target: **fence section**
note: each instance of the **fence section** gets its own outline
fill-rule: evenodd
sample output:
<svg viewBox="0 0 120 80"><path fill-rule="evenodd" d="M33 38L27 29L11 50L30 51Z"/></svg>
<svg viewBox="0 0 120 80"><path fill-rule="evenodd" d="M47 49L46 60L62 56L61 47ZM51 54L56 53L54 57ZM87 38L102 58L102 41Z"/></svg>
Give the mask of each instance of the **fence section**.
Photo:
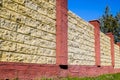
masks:
<svg viewBox="0 0 120 80"><path fill-rule="evenodd" d="M111 45L110 38L106 35L104 33L100 32L100 45L101 57L100 55L101 59L101 65L104 66L111 66L112 65L111 62L112 64L111 59Z"/></svg>
<svg viewBox="0 0 120 80"><path fill-rule="evenodd" d="M67 0L0 0L0 62L0 79L13 78L17 77L22 80L28 79L28 80L37 78L42 77L51 77L60 76L58 77L77 76L97 76L103 74L120 72L120 43L116 44L114 44L114 37L111 33L105 34L101 32L100 31L100 25L99 21L95 20L89 22L89 23L85 21L67 9Z"/></svg>
<svg viewBox="0 0 120 80"><path fill-rule="evenodd" d="M69 59L68 60L69 64L76 65L95 65L95 46L94 27L88 23L83 20L82 19L71 12L69 12L68 15L69 15L68 18L69 22L68 23L68 55Z"/></svg>
<svg viewBox="0 0 120 80"><path fill-rule="evenodd" d="M43 0L2 0L0 4L0 45L0 57L1 61L18 62L32 63L51 64L55 64L56 62L56 27L55 29L56 21L56 1L54 0L47 0L49 1Z"/></svg>

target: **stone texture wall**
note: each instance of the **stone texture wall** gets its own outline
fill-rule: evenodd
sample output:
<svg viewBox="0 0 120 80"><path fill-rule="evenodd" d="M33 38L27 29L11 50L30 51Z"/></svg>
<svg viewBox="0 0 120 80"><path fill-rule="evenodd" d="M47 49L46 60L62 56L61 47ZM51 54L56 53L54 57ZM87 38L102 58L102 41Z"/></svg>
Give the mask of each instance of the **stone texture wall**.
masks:
<svg viewBox="0 0 120 80"><path fill-rule="evenodd" d="M82 19L71 12L69 10L68 15L68 22L69 20L68 25L68 64L73 65L95 65L95 46L94 31L94 27L88 23L83 20Z"/></svg>
<svg viewBox="0 0 120 80"><path fill-rule="evenodd" d="M114 44L115 57L115 68L120 68L120 47L118 45Z"/></svg>
<svg viewBox="0 0 120 80"><path fill-rule="evenodd" d="M33 63L51 64L55 64L56 62L56 53L55 55L56 47L56 27L55 29L56 21L56 0L0 0L0 61L18 62Z"/></svg>
<svg viewBox="0 0 120 80"><path fill-rule="evenodd" d="M69 11L67 14L67 0L0 0L0 79L5 80L16 78L17 78L21 80L28 80L40 78L45 77L65 77L69 76L73 77L96 76L103 74L107 74L116 73L120 72L120 44L119 42L119 46L115 45L113 40L113 36L112 33L110 33L106 35L101 32L100 33L99 26L100 26L99 21L95 20L91 21L89 23L85 21L71 12Z"/></svg>
<svg viewBox="0 0 120 80"><path fill-rule="evenodd" d="M56 0L1 0L0 3L0 61L19 62L32 63L51 64L55 64L56 62L56 35L57 37L56 33ZM85 21L70 11L68 11L68 55L67 57L67 52L62 55L62 57L64 56L67 64L67 60L69 65L95 65L95 58L96 60L95 51L95 36L94 29L95 27L89 23ZM101 32L100 33L100 58L100 62L102 66L111 66L111 45L110 38L106 35ZM115 45L115 66L119 68L119 47ZM63 60L59 60L57 61L61 61ZM59 43L62 44L62 43L63 42ZM63 46L65 46L64 43ZM67 59L68 56L68 61Z"/></svg>
<svg viewBox="0 0 120 80"><path fill-rule="evenodd" d="M104 33L100 32L100 51L101 57L100 55L101 61L101 65L104 66L111 66L112 65L111 62L111 45L110 38L106 35Z"/></svg>

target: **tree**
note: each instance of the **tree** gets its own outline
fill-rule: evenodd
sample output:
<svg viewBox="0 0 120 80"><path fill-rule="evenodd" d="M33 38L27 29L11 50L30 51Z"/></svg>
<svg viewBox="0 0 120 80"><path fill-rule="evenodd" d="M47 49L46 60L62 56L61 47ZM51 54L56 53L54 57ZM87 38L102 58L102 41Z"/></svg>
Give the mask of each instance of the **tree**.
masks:
<svg viewBox="0 0 120 80"><path fill-rule="evenodd" d="M119 11L115 17L118 24L118 29L117 27L116 32L115 37L116 35L116 41L119 42L120 42L120 13Z"/></svg>
<svg viewBox="0 0 120 80"><path fill-rule="evenodd" d="M100 22L100 28L103 33L105 33L112 32L115 38L115 42L119 41L120 39L120 13L119 13L115 16L113 16L110 12L110 10L108 6L105 8L105 12L99 20Z"/></svg>

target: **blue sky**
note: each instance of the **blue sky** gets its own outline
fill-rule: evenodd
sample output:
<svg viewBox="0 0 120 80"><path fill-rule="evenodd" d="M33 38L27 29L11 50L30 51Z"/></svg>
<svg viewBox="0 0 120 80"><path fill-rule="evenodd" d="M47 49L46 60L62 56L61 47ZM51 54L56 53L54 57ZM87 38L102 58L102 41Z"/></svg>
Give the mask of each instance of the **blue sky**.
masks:
<svg viewBox="0 0 120 80"><path fill-rule="evenodd" d="M102 16L103 12L104 14L104 10L105 8L107 4L110 8L111 13L114 15L116 14L116 12L120 11L120 0L68 0L68 9L70 10L82 18L87 21L97 19L101 16Z"/></svg>

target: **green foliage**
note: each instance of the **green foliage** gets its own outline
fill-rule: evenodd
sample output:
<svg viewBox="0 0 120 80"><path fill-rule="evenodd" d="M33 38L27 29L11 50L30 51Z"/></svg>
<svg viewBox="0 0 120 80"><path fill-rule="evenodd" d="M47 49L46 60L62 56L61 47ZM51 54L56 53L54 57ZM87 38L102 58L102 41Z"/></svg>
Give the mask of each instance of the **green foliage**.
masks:
<svg viewBox="0 0 120 80"><path fill-rule="evenodd" d="M115 42L119 42L120 40L120 12L118 13L114 16L110 13L110 10L108 6L107 6L105 10L105 12L99 20L101 25L100 26L101 31L104 33L112 32L115 38Z"/></svg>
<svg viewBox="0 0 120 80"><path fill-rule="evenodd" d="M118 12L116 16L116 19L118 23L118 27L119 26L116 31L117 39L118 42L120 42L120 12Z"/></svg>

